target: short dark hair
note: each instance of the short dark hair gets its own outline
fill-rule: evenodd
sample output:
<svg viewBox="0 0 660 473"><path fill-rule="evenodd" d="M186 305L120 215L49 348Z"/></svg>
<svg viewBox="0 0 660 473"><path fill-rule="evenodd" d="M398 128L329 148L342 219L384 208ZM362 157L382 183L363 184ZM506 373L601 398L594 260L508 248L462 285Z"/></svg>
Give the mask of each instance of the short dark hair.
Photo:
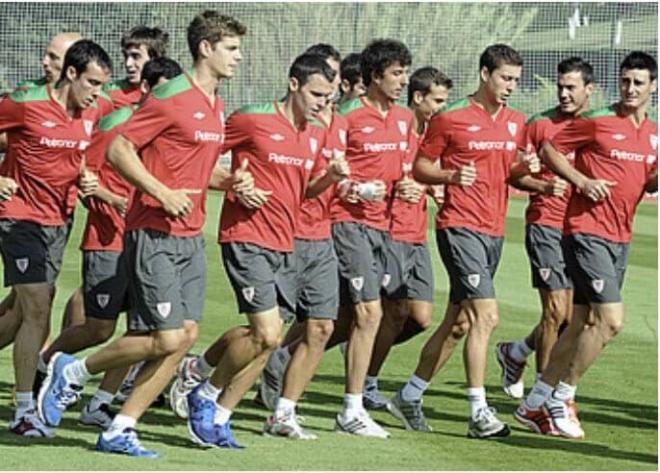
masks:
<svg viewBox="0 0 660 473"><path fill-rule="evenodd" d="M139 25L132 28L123 34L121 40L121 49L125 50L131 47L136 47L145 46L147 50L150 59L165 56L167 52L169 37L168 33L156 27L152 28L143 25Z"/></svg>
<svg viewBox="0 0 660 473"><path fill-rule="evenodd" d="M207 10L194 17L187 29L187 38L189 49L194 60L197 61L199 54L199 46L202 41L206 40L213 44L221 40L227 36L243 36L248 29L236 19L228 15L225 15L213 10Z"/></svg>
<svg viewBox="0 0 660 473"><path fill-rule="evenodd" d="M430 66L426 66L418 69L410 76L408 88L408 106L412 103L414 94L417 90L425 96L430 92L432 86L443 86L449 90L453 87L453 82L448 76L436 68Z"/></svg>
<svg viewBox="0 0 660 473"><path fill-rule="evenodd" d="M151 59L144 64L141 74L141 80L146 80L150 88L152 88L156 86L161 78L171 79L183 73L181 66L175 61L166 57L159 57L157 58Z"/></svg>
<svg viewBox="0 0 660 473"><path fill-rule="evenodd" d="M301 86L307 83L309 77L315 74L321 74L324 78L330 82L335 81L336 73L328 64L326 59L321 55L304 53L296 58L289 69L289 78L296 78Z"/></svg>
<svg viewBox="0 0 660 473"><path fill-rule="evenodd" d="M504 44L495 44L487 47L480 56L479 63L479 69L486 67L489 72L492 72L503 65L522 66L523 64L523 60L519 53L516 50L509 46Z"/></svg>
<svg viewBox="0 0 660 473"><path fill-rule="evenodd" d="M625 70L635 69L648 70L652 81L657 79L657 63L655 58L648 54L640 51L633 51L624 58L620 66L619 72L620 74Z"/></svg>
<svg viewBox="0 0 660 473"><path fill-rule="evenodd" d="M342 80L347 80L351 88L355 86L359 82L361 78L361 68L360 64L361 60L361 53L351 53L342 60L340 64L340 76Z"/></svg>
<svg viewBox="0 0 660 473"><path fill-rule="evenodd" d="M89 63L96 62L101 68L111 72L112 70L112 60L104 49L96 43L90 40L83 39L74 43L66 52L61 73L60 80L66 79L66 72L69 67L74 67L75 71L79 75L85 72Z"/></svg>
<svg viewBox="0 0 660 473"><path fill-rule="evenodd" d="M558 75L561 75L573 72L580 72L584 83L586 85L593 83L595 79L592 65L588 62L579 57L569 57L558 63L557 68Z"/></svg>
<svg viewBox="0 0 660 473"><path fill-rule="evenodd" d="M367 87L371 84L372 79L372 75L382 76L385 70L393 64L398 63L404 67L409 66L412 62L412 55L406 46L401 42L397 40L387 39L377 39L368 44L361 54L361 71L364 85Z"/></svg>
<svg viewBox="0 0 660 473"><path fill-rule="evenodd" d="M304 51L304 54L315 54L323 57L327 60L328 59L332 59L339 63L341 60L341 54L336 48L329 44L323 43L319 43L309 47L308 49Z"/></svg>

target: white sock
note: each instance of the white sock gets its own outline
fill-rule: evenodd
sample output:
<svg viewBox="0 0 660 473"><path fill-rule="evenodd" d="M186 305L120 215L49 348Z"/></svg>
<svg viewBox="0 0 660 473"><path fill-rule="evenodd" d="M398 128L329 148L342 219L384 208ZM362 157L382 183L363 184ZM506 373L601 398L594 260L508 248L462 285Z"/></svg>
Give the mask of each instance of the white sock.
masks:
<svg viewBox="0 0 660 473"><path fill-rule="evenodd" d="M102 404L111 404L114 398L114 394L110 392L104 390L98 389L92 398L89 403L89 407L90 411L94 410L99 409Z"/></svg>
<svg viewBox="0 0 660 473"><path fill-rule="evenodd" d="M376 376L369 376L367 375L365 379L365 391L368 390L378 390L378 377Z"/></svg>
<svg viewBox="0 0 660 473"><path fill-rule="evenodd" d="M535 410L539 408L551 394L553 390L552 386L549 385L539 378L534 385L528 396L524 402L524 406L528 409Z"/></svg>
<svg viewBox="0 0 660 473"><path fill-rule="evenodd" d="M295 412L296 402L286 398L280 397L277 402L275 411L274 416L276 418L280 418L285 416L291 413Z"/></svg>
<svg viewBox="0 0 660 473"><path fill-rule="evenodd" d="M47 363L44 361L42 353L39 353L37 363L37 370L43 374L47 373Z"/></svg>
<svg viewBox="0 0 660 473"><path fill-rule="evenodd" d="M479 410L487 406L485 387L467 387L467 393L469 404L470 412L470 416L474 417Z"/></svg>
<svg viewBox="0 0 660 473"><path fill-rule="evenodd" d="M220 405L217 405L216 413L214 418L214 422L217 424L222 425L228 422L233 412Z"/></svg>
<svg viewBox="0 0 660 473"><path fill-rule="evenodd" d="M577 387L567 384L560 380L552 394L553 398L563 401L573 400L574 399Z"/></svg>
<svg viewBox="0 0 660 473"><path fill-rule="evenodd" d="M110 439L120 434L127 428L134 428L136 424L137 420L129 416L121 414L117 414L112 421L110 427L102 434L106 439Z"/></svg>
<svg viewBox="0 0 660 473"><path fill-rule="evenodd" d="M83 386L91 376L87 369L85 362L86 358L81 360L77 360L65 367L64 371L64 375L67 380L73 384Z"/></svg>
<svg viewBox="0 0 660 473"><path fill-rule="evenodd" d="M515 360L519 362L525 362L527 358L534 350L528 346L524 339L519 341L512 343L512 347L510 352L510 356Z"/></svg>
<svg viewBox="0 0 660 473"><path fill-rule="evenodd" d="M401 395L404 401L409 401L420 400L424 392L428 387L429 383L421 378L413 374L401 391Z"/></svg>
<svg viewBox="0 0 660 473"><path fill-rule="evenodd" d="M210 400L216 402L219 395L222 389L216 387L208 380L206 380L201 387L198 392L200 397L204 399Z"/></svg>
<svg viewBox="0 0 660 473"><path fill-rule="evenodd" d="M24 416L27 412L35 408L32 391L18 392L17 390L16 395L16 407L15 418L17 419Z"/></svg>
<svg viewBox="0 0 660 473"><path fill-rule="evenodd" d="M193 365L194 369L205 378L208 378L215 367L210 365L202 354L201 356L197 357Z"/></svg>
<svg viewBox="0 0 660 473"><path fill-rule="evenodd" d="M364 410L362 399L362 394L355 394L345 393L344 398L344 412L347 418L349 414L355 414L363 410Z"/></svg>

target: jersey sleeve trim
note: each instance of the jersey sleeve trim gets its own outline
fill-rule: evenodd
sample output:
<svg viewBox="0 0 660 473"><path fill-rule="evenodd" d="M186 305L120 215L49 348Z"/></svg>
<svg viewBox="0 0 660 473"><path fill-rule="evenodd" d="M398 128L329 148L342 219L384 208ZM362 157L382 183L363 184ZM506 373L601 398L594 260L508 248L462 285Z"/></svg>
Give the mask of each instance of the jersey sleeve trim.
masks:
<svg viewBox="0 0 660 473"><path fill-rule="evenodd" d="M105 116L100 120L99 125L99 129L105 132L109 131L127 121L133 114L133 108L129 106L130 107L124 107L113 112Z"/></svg>
<svg viewBox="0 0 660 473"><path fill-rule="evenodd" d="M265 114L270 115L278 113L273 102L269 102L271 103L249 104L241 107L234 113L247 114L252 114L263 115Z"/></svg>
<svg viewBox="0 0 660 473"><path fill-rule="evenodd" d="M162 100L170 98L174 96L192 89L192 85L185 73L175 77L163 84L158 85L152 89L151 95L158 100Z"/></svg>

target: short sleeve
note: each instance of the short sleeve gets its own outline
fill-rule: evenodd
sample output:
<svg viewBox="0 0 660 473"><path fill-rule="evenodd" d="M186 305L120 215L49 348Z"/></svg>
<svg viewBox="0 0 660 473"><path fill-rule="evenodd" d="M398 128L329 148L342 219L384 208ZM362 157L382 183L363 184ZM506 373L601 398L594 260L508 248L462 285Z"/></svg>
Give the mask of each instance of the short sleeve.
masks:
<svg viewBox="0 0 660 473"><path fill-rule="evenodd" d="M550 141L553 147L562 154L567 154L580 148L592 142L595 136L595 120L578 117L555 135Z"/></svg>
<svg viewBox="0 0 660 473"><path fill-rule="evenodd" d="M441 113L434 116L431 120L427 131L420 145L418 155L422 155L428 159L434 161L438 161L449 145L448 127L446 120L446 115Z"/></svg>
<svg viewBox="0 0 660 473"><path fill-rule="evenodd" d="M166 130L172 124L172 120L165 108L164 101L150 96L141 107L136 110L131 118L120 127L118 132L128 140L133 143L138 150L143 148Z"/></svg>
<svg viewBox="0 0 660 473"><path fill-rule="evenodd" d="M253 121L248 113L234 112L229 117L226 123L225 132L225 137L222 149L222 154L233 149L239 145L249 140L250 134L253 130Z"/></svg>
<svg viewBox="0 0 660 473"><path fill-rule="evenodd" d="M24 124L25 112L25 104L16 102L9 97L8 97L0 100L0 131L5 131L20 127Z"/></svg>

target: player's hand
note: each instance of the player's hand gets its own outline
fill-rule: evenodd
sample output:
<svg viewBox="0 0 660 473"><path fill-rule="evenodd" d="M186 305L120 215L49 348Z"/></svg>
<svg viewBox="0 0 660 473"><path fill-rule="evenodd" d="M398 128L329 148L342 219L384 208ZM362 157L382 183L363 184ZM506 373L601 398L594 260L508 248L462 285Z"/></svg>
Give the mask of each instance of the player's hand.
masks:
<svg viewBox="0 0 660 473"><path fill-rule="evenodd" d="M458 170L456 170L452 178L451 182L456 185L467 187L472 185L475 181L477 176L477 171L473 160L470 164L461 166Z"/></svg>
<svg viewBox="0 0 660 473"><path fill-rule="evenodd" d="M350 168L347 161L345 159L345 153L337 149L333 149L333 158L329 162L328 166L327 171L333 182L339 182L347 178L350 174Z"/></svg>
<svg viewBox="0 0 660 473"><path fill-rule="evenodd" d="M541 168L541 163L540 159L537 154L532 152L533 153L525 153L523 156L522 161L528 168L530 173L533 174L540 172Z"/></svg>
<svg viewBox="0 0 660 473"><path fill-rule="evenodd" d="M396 197L403 201L414 204L419 201L424 193L424 187L406 175L405 177L397 182L395 186L395 193Z"/></svg>
<svg viewBox="0 0 660 473"><path fill-rule="evenodd" d="M241 163L240 167L235 170L232 176L232 190L237 194L248 193L254 191L254 177L247 169L249 160L245 159Z"/></svg>
<svg viewBox="0 0 660 473"><path fill-rule="evenodd" d="M610 188L616 185L617 182L600 179L587 179L579 188L582 193L594 202L598 202L608 198L611 196L611 192Z"/></svg>
<svg viewBox="0 0 660 473"><path fill-rule="evenodd" d="M444 203L445 197L445 189L444 185L433 185L429 186L431 195L435 202L438 208L442 207Z"/></svg>
<svg viewBox="0 0 660 473"><path fill-rule="evenodd" d="M563 196L568 186L568 182L561 178L555 175L552 180L548 181L546 185L546 194L556 197L560 197Z"/></svg>
<svg viewBox="0 0 660 473"><path fill-rule="evenodd" d="M359 184L357 181L353 181L349 179L344 179L338 183L336 192L339 199L343 201L348 203L355 204L360 201L360 197L358 192Z"/></svg>
<svg viewBox="0 0 660 473"><path fill-rule="evenodd" d="M124 197L120 197L113 199L112 206L114 208L115 208L122 217L125 217L127 210L128 203L128 199Z"/></svg>
<svg viewBox="0 0 660 473"><path fill-rule="evenodd" d="M257 209L264 205L267 202L268 198L272 193L272 191L268 191L257 188L255 188L250 192L238 194L235 195L239 203L245 207L252 210Z"/></svg>
<svg viewBox="0 0 660 473"><path fill-rule="evenodd" d="M93 194L97 191L99 186L98 177L96 174L84 168L81 171L78 182L78 185L83 198L88 197Z"/></svg>
<svg viewBox="0 0 660 473"><path fill-rule="evenodd" d="M383 181L379 180L373 180L358 185L358 193L361 198L367 201L372 202L378 202L384 200L387 192L387 187Z"/></svg>
<svg viewBox="0 0 660 473"><path fill-rule="evenodd" d="M12 178L6 177L0 177L0 201L6 201L10 199L15 194L18 189L18 185Z"/></svg>
<svg viewBox="0 0 660 473"><path fill-rule="evenodd" d="M193 208L193 203L189 196L195 194L200 194L202 190L188 189L168 189L159 199L163 208L167 214L173 217L184 217L190 214Z"/></svg>

